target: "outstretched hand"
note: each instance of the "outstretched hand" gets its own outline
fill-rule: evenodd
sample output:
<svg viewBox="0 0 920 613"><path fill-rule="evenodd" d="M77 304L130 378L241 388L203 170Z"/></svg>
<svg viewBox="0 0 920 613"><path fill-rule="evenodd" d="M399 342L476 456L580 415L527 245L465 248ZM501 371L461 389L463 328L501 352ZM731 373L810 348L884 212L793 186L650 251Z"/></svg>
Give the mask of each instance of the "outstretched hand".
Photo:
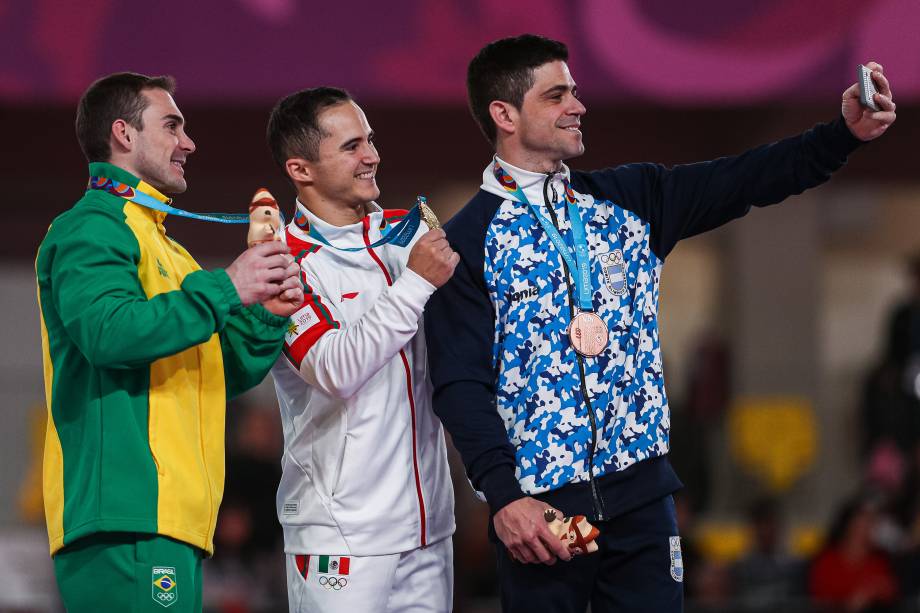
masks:
<svg viewBox="0 0 920 613"><path fill-rule="evenodd" d="M883 134L896 119L895 110L896 106L893 101L890 85L883 73L883 66L871 60L864 65L872 71L872 77L878 91L874 96L875 102L881 110L875 111L862 105L859 98L859 85L855 83L845 90L842 97L842 114L848 128L855 137L863 141L870 141Z"/></svg>

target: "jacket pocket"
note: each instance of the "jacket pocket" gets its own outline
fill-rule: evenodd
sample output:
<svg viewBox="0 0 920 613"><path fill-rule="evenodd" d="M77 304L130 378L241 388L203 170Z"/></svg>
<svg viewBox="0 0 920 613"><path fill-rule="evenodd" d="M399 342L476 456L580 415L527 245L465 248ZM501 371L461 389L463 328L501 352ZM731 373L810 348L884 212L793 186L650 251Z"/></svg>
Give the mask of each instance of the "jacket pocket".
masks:
<svg viewBox="0 0 920 613"><path fill-rule="evenodd" d="M348 443L347 432L343 438L343 442L338 459L335 475L332 481L333 485L330 491L330 497L334 498L336 493L339 489L343 475L343 470Z"/></svg>

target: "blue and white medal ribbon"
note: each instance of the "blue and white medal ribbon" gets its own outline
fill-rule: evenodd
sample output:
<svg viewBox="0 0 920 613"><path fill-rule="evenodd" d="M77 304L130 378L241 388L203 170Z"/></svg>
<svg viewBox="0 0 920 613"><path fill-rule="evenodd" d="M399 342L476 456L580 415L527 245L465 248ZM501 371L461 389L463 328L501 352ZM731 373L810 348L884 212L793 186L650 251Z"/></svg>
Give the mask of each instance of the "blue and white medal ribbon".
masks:
<svg viewBox="0 0 920 613"><path fill-rule="evenodd" d="M573 234L575 257L571 253L571 249L556 227L549 221L529 199L510 174L496 160L493 169L495 177L506 191L513 195L515 199L526 205L545 231L570 270L576 271L575 280L579 303L579 311L569 325L568 332L573 348L582 355L592 357L600 354L608 344L609 332L605 323L593 310L593 286L590 267L590 256L584 224L577 206L577 201L566 179L565 184L565 200Z"/></svg>
<svg viewBox="0 0 920 613"><path fill-rule="evenodd" d="M352 252L372 249L385 244L391 244L401 247L406 247L415 235L420 225L421 219L420 203L409 211L405 217L395 225L387 227L380 239L364 247L340 247L333 244L324 237L314 224L310 224L308 232L310 236L323 244L340 251ZM421 202L423 197L418 197Z"/></svg>
<svg viewBox="0 0 920 613"><path fill-rule="evenodd" d="M91 176L87 188L104 191L147 208L178 216L206 221L229 224L236 224L249 223L250 217L248 213L196 213L187 211L171 206L171 199L164 202L137 188L102 176ZM283 225L283 216L281 216Z"/></svg>

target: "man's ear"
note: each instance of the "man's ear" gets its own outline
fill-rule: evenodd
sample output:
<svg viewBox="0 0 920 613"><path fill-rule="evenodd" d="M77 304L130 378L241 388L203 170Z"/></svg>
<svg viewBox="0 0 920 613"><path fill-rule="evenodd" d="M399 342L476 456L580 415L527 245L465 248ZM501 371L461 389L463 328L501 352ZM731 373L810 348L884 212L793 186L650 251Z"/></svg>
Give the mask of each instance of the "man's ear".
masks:
<svg viewBox="0 0 920 613"><path fill-rule="evenodd" d="M509 135L515 133L519 115L519 111L511 104L506 102L495 100L490 103L489 108L490 115L496 126L497 132Z"/></svg>
<svg viewBox="0 0 920 613"><path fill-rule="evenodd" d="M290 158L285 163L285 170L290 179L296 184L309 184L313 182L312 171L312 165L308 160L301 158Z"/></svg>
<svg viewBox="0 0 920 613"><path fill-rule="evenodd" d="M113 141L113 150L120 149L125 152L129 152L133 149L137 136L137 130L123 119L116 119L113 123L111 127L110 137Z"/></svg>

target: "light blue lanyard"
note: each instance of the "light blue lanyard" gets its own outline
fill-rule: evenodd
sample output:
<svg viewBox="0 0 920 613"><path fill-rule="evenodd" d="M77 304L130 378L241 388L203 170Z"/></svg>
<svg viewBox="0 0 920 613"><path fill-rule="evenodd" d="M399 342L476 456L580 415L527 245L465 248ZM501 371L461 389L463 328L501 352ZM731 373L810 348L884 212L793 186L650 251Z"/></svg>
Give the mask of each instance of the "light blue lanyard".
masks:
<svg viewBox="0 0 920 613"><path fill-rule="evenodd" d="M544 229L558 251L571 269L576 270L575 281L579 297L579 306L582 311L593 311L593 286L591 277L589 252L584 224L579 212L576 200L567 180L564 181L565 191L564 197L572 229L574 243L575 257L571 255L571 249L556 227L529 201L524 192L517 184L513 177L496 160L493 169L495 177L506 191L513 195L515 199L527 205L534 216Z"/></svg>
<svg viewBox="0 0 920 613"><path fill-rule="evenodd" d="M93 176L89 178L88 188L103 191L151 209L183 217L208 221L231 224L250 223L249 213L195 213L179 209L131 186L105 177ZM399 222L392 226L388 226L387 230L379 240L365 247L338 247L329 242L314 225L310 224L309 235L329 247L343 251L359 251L374 248L384 244L391 243L403 248L409 244L419 228L421 217L419 203ZM424 202L426 198L419 196L418 203ZM284 218L279 210L282 226L284 225Z"/></svg>
<svg viewBox="0 0 920 613"><path fill-rule="evenodd" d="M88 188L107 192L147 208L178 216L206 221L230 224L236 224L249 223L250 217L248 213L196 213L179 209L161 201L150 195L126 184L104 177L94 176L89 179ZM283 215L281 215L282 226L284 222Z"/></svg>

